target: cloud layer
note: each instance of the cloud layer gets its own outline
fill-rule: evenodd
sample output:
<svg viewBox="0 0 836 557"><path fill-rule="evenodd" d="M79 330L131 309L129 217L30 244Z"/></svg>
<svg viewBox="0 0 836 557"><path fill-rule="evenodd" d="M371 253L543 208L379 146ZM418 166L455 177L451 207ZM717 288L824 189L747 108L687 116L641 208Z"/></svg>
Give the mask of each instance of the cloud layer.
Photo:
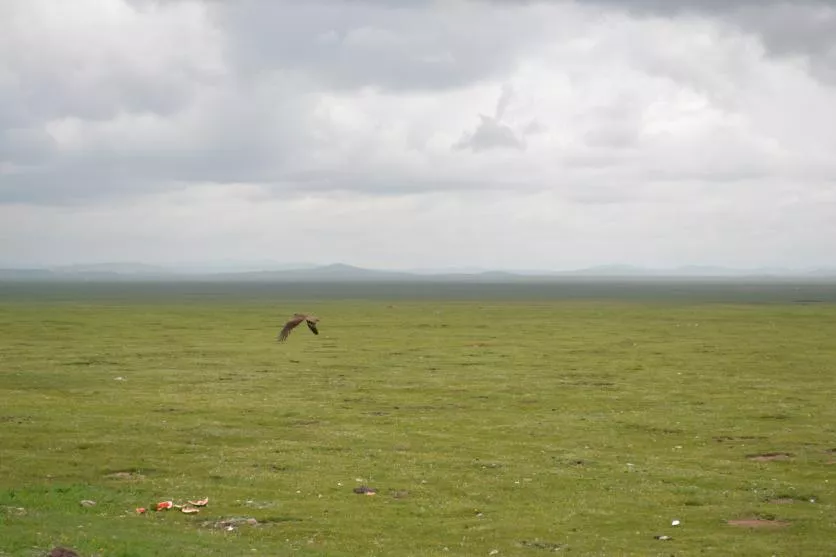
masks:
<svg viewBox="0 0 836 557"><path fill-rule="evenodd" d="M558 268L620 262L654 265L702 264L819 266L833 263L836 232L836 99L836 10L830 2L754 2L578 0L574 2L315 0L308 2L272 1L32 0L0 5L0 265L115 260L166 262L219 259L346 262L381 267L468 265L513 268Z"/></svg>

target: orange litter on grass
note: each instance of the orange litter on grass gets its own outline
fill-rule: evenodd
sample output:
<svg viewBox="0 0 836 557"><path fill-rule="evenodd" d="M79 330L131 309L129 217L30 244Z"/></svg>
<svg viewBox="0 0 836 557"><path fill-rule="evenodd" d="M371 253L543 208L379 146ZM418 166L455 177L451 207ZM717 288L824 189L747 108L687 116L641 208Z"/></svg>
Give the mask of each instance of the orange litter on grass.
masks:
<svg viewBox="0 0 836 557"><path fill-rule="evenodd" d="M175 504L172 500L159 502L153 507L157 511L172 509L178 509L184 513L191 514L198 513L200 509L197 507L202 507L208 505L208 497L197 501L188 501L188 504ZM144 506L136 509L137 513L142 514L146 512Z"/></svg>

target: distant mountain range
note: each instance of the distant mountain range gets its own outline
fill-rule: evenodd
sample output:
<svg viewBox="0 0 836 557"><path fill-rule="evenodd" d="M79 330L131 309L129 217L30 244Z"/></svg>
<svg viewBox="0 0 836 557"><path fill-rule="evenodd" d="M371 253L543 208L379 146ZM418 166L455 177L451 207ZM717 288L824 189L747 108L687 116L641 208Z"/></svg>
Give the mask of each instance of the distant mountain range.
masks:
<svg viewBox="0 0 836 557"><path fill-rule="evenodd" d="M110 263L62 266L45 268L0 268L0 280L11 281L166 281L193 280L208 281L305 282L446 281L513 282L551 281L563 279L611 279L706 278L747 278L774 279L785 278L836 279L836 268L824 268L800 271L776 268L744 270L719 267L689 266L666 269L652 269L623 265L607 265L568 271L508 271L467 269L430 271L424 270L397 271L368 269L339 263L327 265L300 264L278 264L266 262L232 269L232 264L205 265L177 268L136 263Z"/></svg>

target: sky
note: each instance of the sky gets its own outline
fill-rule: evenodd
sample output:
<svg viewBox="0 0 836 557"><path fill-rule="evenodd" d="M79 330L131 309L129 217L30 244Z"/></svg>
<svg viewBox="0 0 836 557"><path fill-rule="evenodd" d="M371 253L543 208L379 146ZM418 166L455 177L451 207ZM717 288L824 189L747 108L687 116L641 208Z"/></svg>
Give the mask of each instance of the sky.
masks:
<svg viewBox="0 0 836 557"><path fill-rule="evenodd" d="M0 3L0 267L131 261L167 265L225 262L344 263L373 268L573 269L597 265L624 264L661 268L688 265L807 268L836 266L836 32L835 0L434 0L11 0Z"/></svg>

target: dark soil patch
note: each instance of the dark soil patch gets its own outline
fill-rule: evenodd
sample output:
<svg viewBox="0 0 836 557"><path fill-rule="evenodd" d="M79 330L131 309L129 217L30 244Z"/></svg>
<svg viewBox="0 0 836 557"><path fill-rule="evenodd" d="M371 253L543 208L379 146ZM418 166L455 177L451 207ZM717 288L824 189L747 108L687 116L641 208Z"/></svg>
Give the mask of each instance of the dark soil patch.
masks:
<svg viewBox="0 0 836 557"><path fill-rule="evenodd" d="M258 519L251 517L230 517L217 520L211 520L200 523L200 526L204 528L216 529L228 531L233 531L245 527L259 527L288 522L300 522L298 518L277 516L275 517L269 517Z"/></svg>
<svg viewBox="0 0 836 557"><path fill-rule="evenodd" d="M106 478L119 480L126 481L140 481L146 478L145 474L141 473L137 470L125 470L121 471L108 471L104 474ZM153 470L145 470L145 472L153 472Z"/></svg>
<svg viewBox="0 0 836 557"><path fill-rule="evenodd" d="M812 503L818 502L819 498L815 495L809 494L808 495L800 494L796 495L783 493L779 493L778 495L766 500L767 503L774 504Z"/></svg>
<svg viewBox="0 0 836 557"><path fill-rule="evenodd" d="M215 521L204 521L201 526L209 528L221 529L231 531L243 525L254 526L259 526L259 521L251 517L229 517L231 518L226 518Z"/></svg>
<svg viewBox="0 0 836 557"><path fill-rule="evenodd" d="M581 467L590 464L587 460L576 458L552 457L553 461L554 459L558 465L567 466L572 466Z"/></svg>
<svg viewBox="0 0 836 557"><path fill-rule="evenodd" d="M599 387L605 389L615 387L615 383L614 382L599 380L601 381L591 380L566 380L561 383L568 386L591 387Z"/></svg>
<svg viewBox="0 0 836 557"><path fill-rule="evenodd" d="M758 518L749 518L747 519L743 519L727 520L728 525L752 528L779 528L789 526L789 522L772 519Z"/></svg>
<svg viewBox="0 0 836 557"><path fill-rule="evenodd" d="M778 413L772 414L765 414L758 416L759 419L776 420L786 420L791 418L792 416L788 414Z"/></svg>
<svg viewBox="0 0 836 557"><path fill-rule="evenodd" d="M303 427L319 425L321 420L313 419L298 419L290 422L289 425L292 427Z"/></svg>
<svg viewBox="0 0 836 557"><path fill-rule="evenodd" d="M363 485L360 486L355 488L354 487L353 492L357 494L361 494L373 496L377 493L377 489L373 488Z"/></svg>
<svg viewBox="0 0 836 557"><path fill-rule="evenodd" d="M79 557L78 553L70 549L62 547L55 547L49 553L48 557Z"/></svg>
<svg viewBox="0 0 836 557"><path fill-rule="evenodd" d="M683 429L659 427L646 424L622 422L618 424L626 429L636 431L652 434L663 435L674 435L684 433Z"/></svg>
<svg viewBox="0 0 836 557"><path fill-rule="evenodd" d="M257 525L264 526L275 524L280 524L292 522L302 522L302 519L294 517L284 516L271 516L262 518L257 521ZM252 520L250 519L250 525Z"/></svg>
<svg viewBox="0 0 836 557"><path fill-rule="evenodd" d="M83 366L106 365L116 365L120 362L106 360L104 359L91 358L89 359L85 359L65 362L61 365L68 366Z"/></svg>
<svg viewBox="0 0 836 557"><path fill-rule="evenodd" d="M735 442L742 441L761 440L765 438L761 436L727 436L716 436L712 439L716 442Z"/></svg>
<svg viewBox="0 0 836 557"><path fill-rule="evenodd" d="M32 418L28 416L0 416L0 423L7 423L22 424L32 422Z"/></svg>
<svg viewBox="0 0 836 557"><path fill-rule="evenodd" d="M775 461L785 461L790 459L793 455L789 453L777 452L773 452L771 453L767 453L751 455L747 455L747 458L750 460L762 462Z"/></svg>

